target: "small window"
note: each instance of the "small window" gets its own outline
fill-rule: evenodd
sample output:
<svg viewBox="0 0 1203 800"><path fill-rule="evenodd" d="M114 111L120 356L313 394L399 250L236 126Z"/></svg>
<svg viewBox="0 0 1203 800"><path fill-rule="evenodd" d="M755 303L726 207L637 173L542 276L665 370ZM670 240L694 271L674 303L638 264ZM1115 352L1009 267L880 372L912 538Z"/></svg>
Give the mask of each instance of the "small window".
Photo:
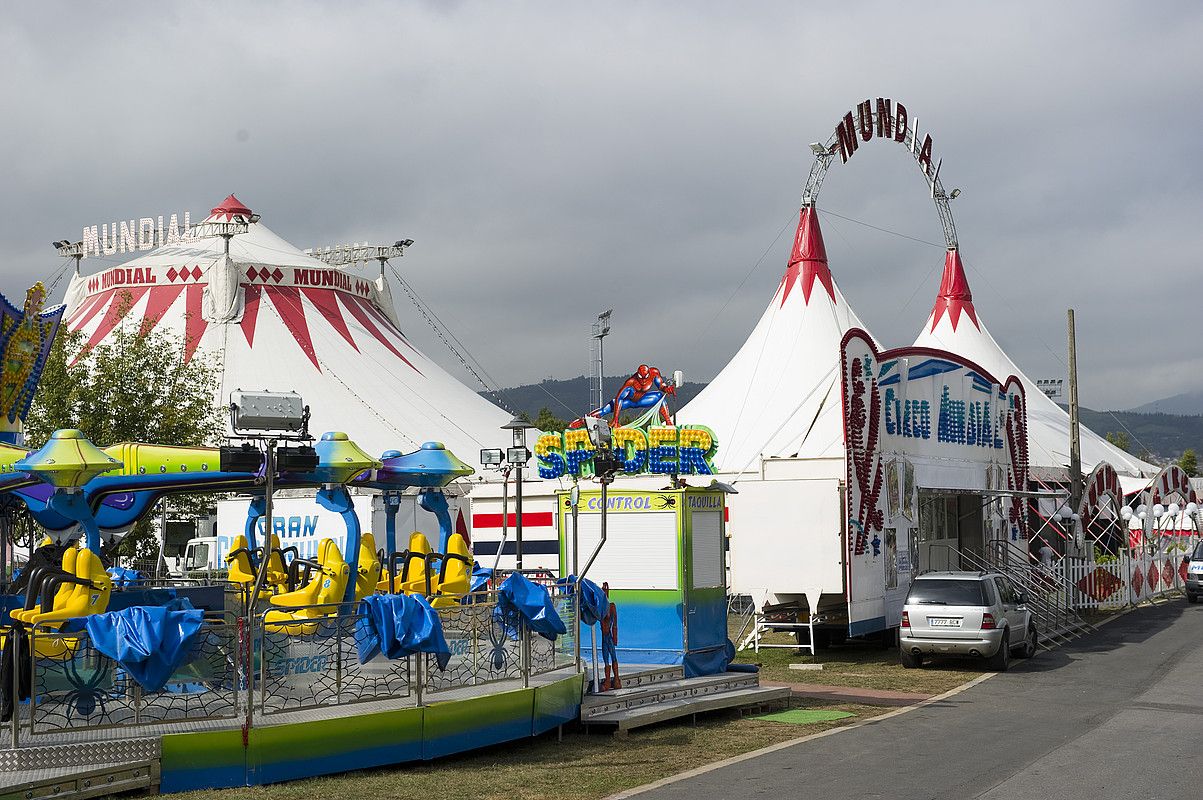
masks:
<svg viewBox="0 0 1203 800"><path fill-rule="evenodd" d="M1001 577L995 577L994 581L998 596L1001 602L1005 604L1010 604L1014 603L1014 593L1008 581Z"/></svg>

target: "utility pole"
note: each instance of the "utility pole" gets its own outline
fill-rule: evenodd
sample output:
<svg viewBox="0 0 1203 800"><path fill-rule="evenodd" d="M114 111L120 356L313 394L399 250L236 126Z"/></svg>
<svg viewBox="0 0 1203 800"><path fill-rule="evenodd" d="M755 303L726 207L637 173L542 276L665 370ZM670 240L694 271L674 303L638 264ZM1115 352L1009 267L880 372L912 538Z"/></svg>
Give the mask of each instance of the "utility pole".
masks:
<svg viewBox="0 0 1203 800"><path fill-rule="evenodd" d="M1071 509L1076 512L1080 503L1083 491L1080 451L1080 435L1075 326L1074 309L1068 309L1068 362L1070 430L1070 463L1071 495Z"/></svg>

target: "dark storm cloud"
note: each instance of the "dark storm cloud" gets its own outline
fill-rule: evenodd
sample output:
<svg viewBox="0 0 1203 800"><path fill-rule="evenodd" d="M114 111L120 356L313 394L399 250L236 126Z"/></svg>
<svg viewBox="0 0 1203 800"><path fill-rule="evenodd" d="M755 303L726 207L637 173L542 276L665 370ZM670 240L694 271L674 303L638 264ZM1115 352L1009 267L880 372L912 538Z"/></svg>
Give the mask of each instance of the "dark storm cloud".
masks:
<svg viewBox="0 0 1203 800"><path fill-rule="evenodd" d="M232 190L297 246L413 237L418 243L397 265L496 378L507 384L584 371L590 319L605 307L616 307L606 371L621 372L646 359L706 379L720 369L751 329L780 279L792 231L768 247L795 210L810 160L807 142L826 139L841 115L867 96L900 98L933 136L946 186L964 189L953 207L979 310L1003 345L1032 378L1063 373L1064 308L1077 308L1084 404L1123 407L1199 386L1196 255L1203 249L1198 141L1203 15L1193 5L856 5L602 4L124 4L10 7L0 34L4 78L0 215L8 294L60 267L48 244L90 223L189 209L197 216ZM910 343L925 318L938 284L941 250L827 215L822 219L833 272L862 319L886 344ZM848 165L833 165L819 204L832 212L939 244L940 226L915 167L897 145L872 141ZM406 327L434 357L449 361L415 315ZM767 247L761 265L735 290Z"/></svg>

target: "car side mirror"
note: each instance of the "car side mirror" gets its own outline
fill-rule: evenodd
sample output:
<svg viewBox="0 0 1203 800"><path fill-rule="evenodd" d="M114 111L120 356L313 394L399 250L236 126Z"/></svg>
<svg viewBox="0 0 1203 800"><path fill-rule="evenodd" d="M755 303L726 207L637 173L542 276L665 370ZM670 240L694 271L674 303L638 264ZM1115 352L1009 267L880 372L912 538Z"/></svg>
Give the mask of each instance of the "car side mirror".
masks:
<svg viewBox="0 0 1203 800"><path fill-rule="evenodd" d="M1016 603L1019 605L1025 605L1028 601L1028 595L1024 592L1019 592L1016 597Z"/></svg>
<svg viewBox="0 0 1203 800"><path fill-rule="evenodd" d="M1189 555L1185 555L1182 559L1182 564L1185 565L1189 565L1191 558Z"/></svg>

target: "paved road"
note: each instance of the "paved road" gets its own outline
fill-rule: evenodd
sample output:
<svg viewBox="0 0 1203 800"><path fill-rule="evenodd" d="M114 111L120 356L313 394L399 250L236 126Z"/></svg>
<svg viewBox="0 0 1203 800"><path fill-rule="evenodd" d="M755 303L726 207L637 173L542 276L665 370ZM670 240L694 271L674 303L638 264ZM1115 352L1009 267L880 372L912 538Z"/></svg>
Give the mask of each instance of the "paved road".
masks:
<svg viewBox="0 0 1203 800"><path fill-rule="evenodd" d="M1138 610L1118 619L1066 649L1041 654L1029 663L1012 661L1012 670L941 702L850 731L810 741L640 794L640 800L744 798L939 798L1009 800L1020 798L1183 800L1203 795L1203 607L1177 600L1163 606Z"/></svg>

